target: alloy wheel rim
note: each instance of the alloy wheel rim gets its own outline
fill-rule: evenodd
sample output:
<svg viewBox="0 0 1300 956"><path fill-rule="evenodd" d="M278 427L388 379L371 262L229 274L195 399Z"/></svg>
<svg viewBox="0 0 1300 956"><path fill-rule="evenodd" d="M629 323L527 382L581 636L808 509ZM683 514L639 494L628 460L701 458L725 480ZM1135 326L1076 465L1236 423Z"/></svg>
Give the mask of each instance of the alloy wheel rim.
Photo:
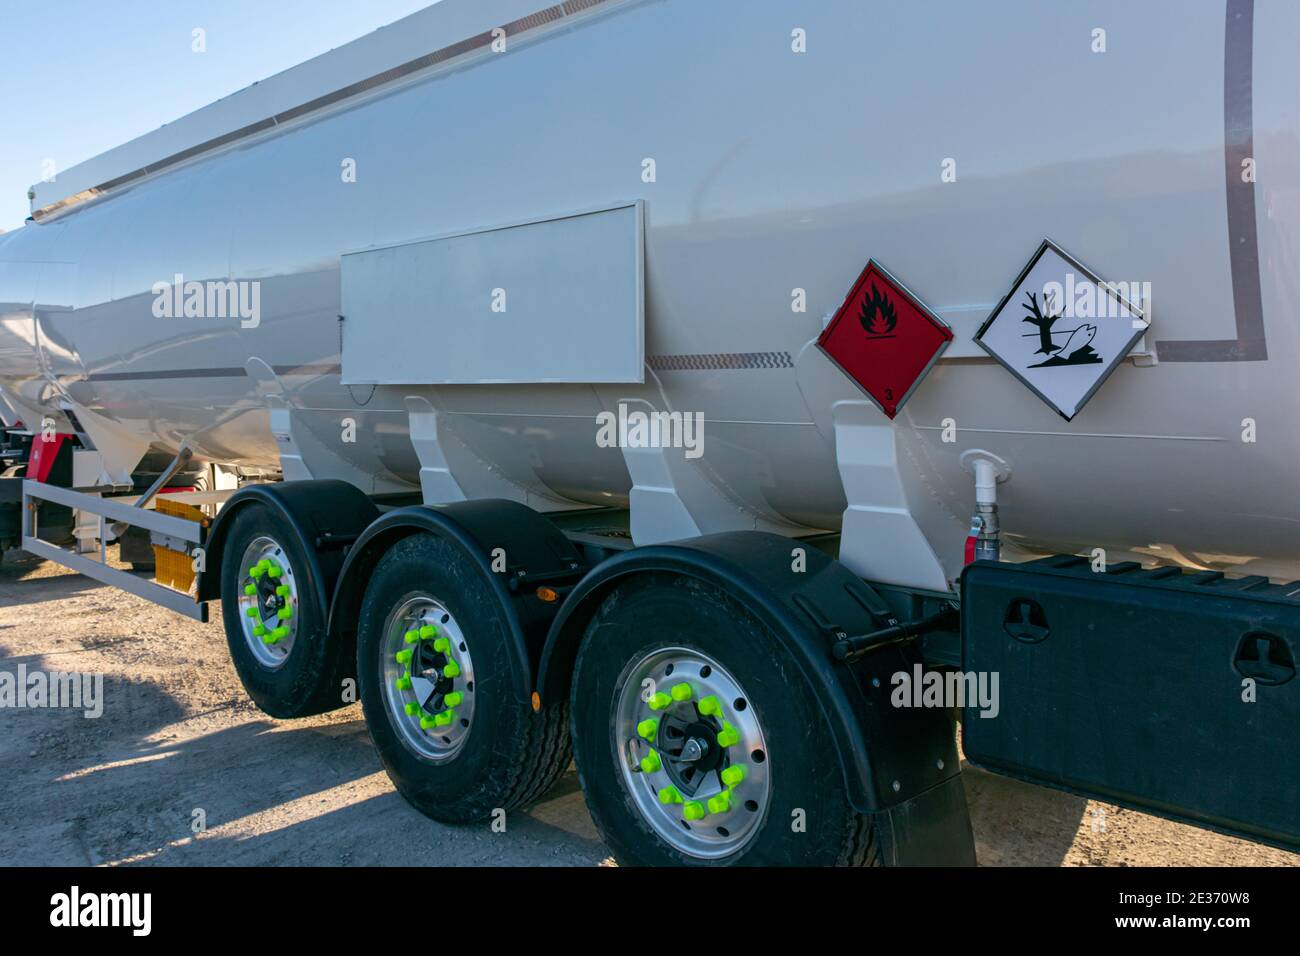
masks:
<svg viewBox="0 0 1300 956"><path fill-rule="evenodd" d="M759 831L771 800L771 766L761 721L739 682L719 663L699 650L668 646L649 652L627 666L620 678L614 708L612 744L626 788L643 819L674 849L698 859L714 859L740 852Z"/></svg>
<svg viewBox="0 0 1300 956"><path fill-rule="evenodd" d="M262 534L250 542L240 560L238 606L242 630L248 647L259 664L271 670L281 669L290 655L297 635L300 612L300 592L293 569L282 546L271 537Z"/></svg>
<svg viewBox="0 0 1300 956"><path fill-rule="evenodd" d="M464 746L473 725L475 690L473 663L467 641L455 617L438 599L424 593L406 597L387 617L379 652L383 697L390 721L407 747L422 758L437 762L454 758Z"/></svg>

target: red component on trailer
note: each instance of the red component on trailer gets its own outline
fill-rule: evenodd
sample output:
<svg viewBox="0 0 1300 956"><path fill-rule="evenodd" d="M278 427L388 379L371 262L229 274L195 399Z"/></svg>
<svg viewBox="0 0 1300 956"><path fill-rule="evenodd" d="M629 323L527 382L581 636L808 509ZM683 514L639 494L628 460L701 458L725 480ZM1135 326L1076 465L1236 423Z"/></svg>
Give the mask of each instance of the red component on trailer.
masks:
<svg viewBox="0 0 1300 956"><path fill-rule="evenodd" d="M26 477L42 483L48 482L50 474L62 448L64 443L74 436L64 433L56 433L53 437L47 438L43 436L34 441L28 465Z"/></svg>
<svg viewBox="0 0 1300 956"><path fill-rule="evenodd" d="M872 260L868 264L844 302L818 340L818 347L874 401L889 418L893 419L953 337L950 328L896 279Z"/></svg>

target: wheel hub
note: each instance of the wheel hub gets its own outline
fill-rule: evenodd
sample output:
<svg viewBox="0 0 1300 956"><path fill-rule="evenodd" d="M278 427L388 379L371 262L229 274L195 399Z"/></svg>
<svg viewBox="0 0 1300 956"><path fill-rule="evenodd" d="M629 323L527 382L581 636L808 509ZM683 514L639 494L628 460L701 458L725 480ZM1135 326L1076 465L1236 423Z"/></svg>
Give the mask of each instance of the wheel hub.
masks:
<svg viewBox="0 0 1300 956"><path fill-rule="evenodd" d="M457 621L440 602L427 595L409 597L388 616L380 649L383 692L391 721L408 748L424 758L436 761L450 759L462 749L471 727L474 704L474 674L469 649Z"/></svg>
<svg viewBox="0 0 1300 956"><path fill-rule="evenodd" d="M264 667L274 670L282 666L289 657L298 631L299 593L295 575L284 549L272 538L264 535L256 538L246 548L239 565L239 608L244 636L256 660Z"/></svg>
<svg viewBox="0 0 1300 956"><path fill-rule="evenodd" d="M701 738L697 737L692 737L684 744L680 757L680 761L688 763L696 763L709 752L708 743Z"/></svg>
<svg viewBox="0 0 1300 956"><path fill-rule="evenodd" d="M710 717L687 722L677 713L667 713L660 717L660 728L657 751L660 755L664 770L678 789L685 794L693 796L709 775L722 767L728 756L725 749L717 744L717 732L721 728L710 723ZM681 712L689 708L675 708Z"/></svg>
<svg viewBox="0 0 1300 956"><path fill-rule="evenodd" d="M662 838L684 854L708 860L737 852L755 835L767 810L772 790L763 729L741 686L718 663L697 650L665 647L629 664L621 677L615 705L614 750L623 755L622 775L637 810Z"/></svg>

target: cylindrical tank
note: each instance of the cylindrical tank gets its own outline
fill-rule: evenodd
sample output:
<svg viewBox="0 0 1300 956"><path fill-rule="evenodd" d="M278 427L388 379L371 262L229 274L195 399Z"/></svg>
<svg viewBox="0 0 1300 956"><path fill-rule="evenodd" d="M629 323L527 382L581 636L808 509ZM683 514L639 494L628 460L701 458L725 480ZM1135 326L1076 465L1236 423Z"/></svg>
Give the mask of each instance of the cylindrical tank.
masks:
<svg viewBox="0 0 1300 956"><path fill-rule="evenodd" d="M379 491L417 488L419 464L409 438L405 396L425 395L465 447L518 483L576 503L626 503L632 482L619 450L596 444L596 414L626 397L705 415L705 467L718 486L759 515L809 528L838 529L846 501L837 466L831 406L862 395L812 344L870 257L882 262L954 329L955 340L894 422L909 508L947 570L956 573L974 504L973 481L959 463L964 450L983 447L1014 466L998 497L1006 541L1035 549L1122 554L1300 578L1300 390L1295 385L1300 336L1294 305L1300 278L1300 64L1294 56L1300 10L1282 1L1095 3L1087 10L1023 0L994 4L655 0L623 3L514 49L379 91L146 178L0 238L0 388L29 407L57 411L62 400L96 412L163 450L188 441L204 459L274 469L279 459L262 397L243 367L252 355L272 361L304 428ZM636 198L645 202L647 384L379 387L340 385L340 254L372 246L460 232ZM1068 424L972 343L972 337L1046 234L1108 279L1151 283L1150 361L1124 363ZM152 287L175 276L261 280L261 324L154 316ZM340 439L341 418L357 421L356 442ZM342 160L355 159L356 182L340 177ZM1241 192L1243 150L1255 185ZM1229 24L1253 15L1245 40Z"/></svg>

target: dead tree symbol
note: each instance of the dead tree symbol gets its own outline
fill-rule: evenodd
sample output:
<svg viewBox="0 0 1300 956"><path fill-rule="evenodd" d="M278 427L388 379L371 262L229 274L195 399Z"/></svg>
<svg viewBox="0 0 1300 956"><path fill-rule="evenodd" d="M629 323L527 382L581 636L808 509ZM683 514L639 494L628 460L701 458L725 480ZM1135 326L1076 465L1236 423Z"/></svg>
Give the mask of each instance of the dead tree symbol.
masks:
<svg viewBox="0 0 1300 956"><path fill-rule="evenodd" d="M1037 301L1036 293L1028 293L1029 303L1021 306L1032 314L1025 317L1021 320L1035 325L1038 330L1040 339L1040 348L1034 353L1049 355L1056 351L1051 338L1051 329L1055 322L1062 316L1058 313L1053 315L1053 301L1051 296L1045 294L1044 301L1048 314L1044 315Z"/></svg>

